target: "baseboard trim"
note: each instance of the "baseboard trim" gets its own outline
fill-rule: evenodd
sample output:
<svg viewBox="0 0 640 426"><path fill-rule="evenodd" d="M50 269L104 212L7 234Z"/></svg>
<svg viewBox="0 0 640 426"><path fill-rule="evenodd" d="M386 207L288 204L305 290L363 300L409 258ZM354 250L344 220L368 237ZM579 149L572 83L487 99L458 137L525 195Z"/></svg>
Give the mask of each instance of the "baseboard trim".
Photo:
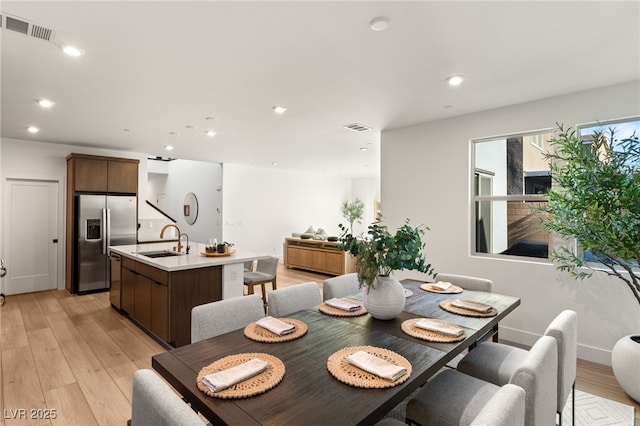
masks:
<svg viewBox="0 0 640 426"><path fill-rule="evenodd" d="M500 340L504 340L528 347L530 347L542 336L537 334L522 330L500 326L499 334L500 336ZM578 358L604 365L611 366L611 350L606 350L591 346L578 343L577 348L577 354Z"/></svg>

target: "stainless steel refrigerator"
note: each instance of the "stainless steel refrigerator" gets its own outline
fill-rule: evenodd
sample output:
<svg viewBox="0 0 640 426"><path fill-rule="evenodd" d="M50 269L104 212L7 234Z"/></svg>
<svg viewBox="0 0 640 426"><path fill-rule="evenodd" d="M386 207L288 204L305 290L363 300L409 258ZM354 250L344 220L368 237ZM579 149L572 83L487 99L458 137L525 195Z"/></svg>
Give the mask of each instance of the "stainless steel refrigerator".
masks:
<svg viewBox="0 0 640 426"><path fill-rule="evenodd" d="M76 281L74 291L80 293L110 289L109 273L108 246L136 244L137 240L136 196L98 195L76 195L76 201L77 214L76 233L77 238L76 245Z"/></svg>

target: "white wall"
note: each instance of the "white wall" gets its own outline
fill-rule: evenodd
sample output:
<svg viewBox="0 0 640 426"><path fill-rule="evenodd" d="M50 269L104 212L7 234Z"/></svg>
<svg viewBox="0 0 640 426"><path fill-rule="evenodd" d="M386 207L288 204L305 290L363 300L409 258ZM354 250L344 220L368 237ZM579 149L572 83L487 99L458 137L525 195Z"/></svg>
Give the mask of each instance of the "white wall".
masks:
<svg viewBox="0 0 640 426"><path fill-rule="evenodd" d="M382 137L381 192L384 212L390 225L398 226L408 216L414 224L425 222L431 229L427 235L428 258L437 271L486 277L494 280L494 291L520 297L521 305L501 323L501 337L524 344L532 344L556 315L564 309L576 310L579 320L579 357L605 364L610 364L610 350L620 337L640 331L640 307L623 284L602 274L586 281L575 281L548 262L529 262L470 256L471 242L472 205L470 199L472 180L470 158L470 140L552 127L557 122L573 127L581 123L640 115L640 82L636 82L528 103L500 109L383 132ZM404 272L396 274L400 278L410 277L425 278L419 274Z"/></svg>
<svg viewBox="0 0 640 426"><path fill-rule="evenodd" d="M310 226L324 228L329 235L339 235L338 224L344 222L341 212L341 206L343 202L356 196L373 198L361 191L355 196L352 190L352 180L348 178L316 173L302 173L273 169L251 167L232 164L224 164L223 172L224 194L223 234L226 241L232 242L239 247L249 247L256 252L281 257L285 237L290 237L292 232L303 232Z"/></svg>
<svg viewBox="0 0 640 426"><path fill-rule="evenodd" d="M368 226L376 220L375 203L380 201L380 183L379 179L373 178L355 178L352 182L352 193L351 200L358 198L364 203L363 217L360 224L355 221L353 228L354 235L357 235L361 233L366 233ZM340 222L347 226L346 220L342 217Z"/></svg>
<svg viewBox="0 0 640 426"><path fill-rule="evenodd" d="M364 226L372 220L373 200L379 198L379 181L375 179L352 179L321 174L292 172L234 165L195 162L179 160L167 170L168 192L176 192L167 199L182 231L188 233L191 241L205 242L212 237L236 243L237 247L281 257L284 238L294 232L303 232L308 226L323 227L330 234L339 235L338 223L345 221L340 212L342 201L358 197L366 203ZM5 182L8 178L56 181L60 183L59 204L61 209L58 227L59 243L57 287L64 290L64 271L66 199L66 156L72 152L86 154L140 159L139 182L138 219L142 226L139 234L159 235L160 230L157 225L160 215L144 202L149 191L147 177L148 157L144 154L11 139L0 139L0 198L3 194ZM198 196L200 212L196 223L192 226L185 223L181 213L182 203L187 192L193 192ZM0 256L6 249L4 240L0 239ZM0 206L0 218L4 217L5 206ZM218 191L217 182L224 182L223 189ZM217 212L224 207L224 216ZM148 229L148 223L153 223L153 229Z"/></svg>
<svg viewBox="0 0 640 426"><path fill-rule="evenodd" d="M216 238L220 240L222 233L222 164L218 163L193 161L176 159L171 161L164 161L148 160L149 172L147 193L139 195L155 205L159 194L164 194L164 199L159 206L165 213L175 220L177 225L183 233L187 234L190 242L198 242L205 243L210 239ZM157 211L154 216L140 221L141 227L139 234L139 241L157 241L163 226L172 222ZM183 208L185 196L189 193L195 194L198 204L198 215L194 224L189 224L185 221ZM171 229L164 233L164 239L177 237L175 229Z"/></svg>
<svg viewBox="0 0 640 426"><path fill-rule="evenodd" d="M169 171L166 184L166 201L167 213L174 218L182 231L188 234L190 240L205 243L211 238L221 238L222 232L222 164L216 163L182 160L174 160L169 163ZM194 193L198 201L198 216L195 223L191 225L186 223L183 212L184 198L190 192Z"/></svg>
<svg viewBox="0 0 640 426"><path fill-rule="evenodd" d="M59 195L58 204L61 209L58 221L58 272L57 285L60 290L65 288L64 281L65 271L64 266L65 244L66 190L66 158L68 154L75 153L140 159L139 176L139 187L146 192L146 156L142 154L110 150L96 149L66 145L11 139L2 139L0 160L1 166L0 176L3 193L7 179L26 179L54 181L59 183ZM139 199L138 216L142 217L148 208L143 200ZM0 252L7 252L6 241L1 240ZM3 206L0 210L7 208Z"/></svg>

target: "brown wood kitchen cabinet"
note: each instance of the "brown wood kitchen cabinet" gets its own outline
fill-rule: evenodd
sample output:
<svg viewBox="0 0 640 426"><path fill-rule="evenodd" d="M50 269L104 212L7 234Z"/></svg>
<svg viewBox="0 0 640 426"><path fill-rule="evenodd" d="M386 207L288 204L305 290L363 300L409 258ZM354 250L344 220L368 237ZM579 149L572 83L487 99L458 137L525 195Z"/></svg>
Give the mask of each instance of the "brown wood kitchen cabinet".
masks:
<svg viewBox="0 0 640 426"><path fill-rule="evenodd" d="M122 255L121 293L122 303L122 310L127 313L132 320L159 340L176 347L185 345L190 343L191 334L191 310L194 306L222 299L222 266L216 266L175 271L169 272L129 258Z"/></svg>
<svg viewBox="0 0 640 426"><path fill-rule="evenodd" d="M126 312L132 314L134 313L135 303L134 295L135 287L135 266L136 262L123 256L122 260L121 279L121 309Z"/></svg>
<svg viewBox="0 0 640 426"><path fill-rule="evenodd" d="M71 154L67 157L68 175L72 175L73 187L75 191L87 192L95 192L124 193L133 194L137 193L138 183L138 168L139 160L85 155L79 154Z"/></svg>
<svg viewBox="0 0 640 426"><path fill-rule="evenodd" d="M65 287L70 293L74 293L74 283L77 279L74 266L76 253L75 248L77 244L75 232L76 217L75 204L74 200L76 195L89 193L94 194L102 194L137 195L138 189L138 172L139 160L133 159L88 155L74 153L67 155L67 185L66 204L67 208L66 223Z"/></svg>

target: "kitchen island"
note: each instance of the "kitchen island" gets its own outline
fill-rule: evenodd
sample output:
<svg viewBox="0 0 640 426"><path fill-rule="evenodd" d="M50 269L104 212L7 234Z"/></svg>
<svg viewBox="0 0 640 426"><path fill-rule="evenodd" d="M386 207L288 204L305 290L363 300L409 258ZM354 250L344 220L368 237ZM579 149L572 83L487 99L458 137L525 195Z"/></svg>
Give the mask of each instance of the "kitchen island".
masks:
<svg viewBox="0 0 640 426"><path fill-rule="evenodd" d="M209 257L204 255L206 245L198 243L191 243L190 254L172 252L172 243L155 243L108 247L112 258L112 281L111 298L113 306L127 314L130 319L158 340L173 347L183 346L190 343L191 317L191 310L194 306L219 300L243 295L243 267L245 262L267 257L253 252L239 250L228 256ZM120 265L113 264L115 258L120 258Z"/></svg>

